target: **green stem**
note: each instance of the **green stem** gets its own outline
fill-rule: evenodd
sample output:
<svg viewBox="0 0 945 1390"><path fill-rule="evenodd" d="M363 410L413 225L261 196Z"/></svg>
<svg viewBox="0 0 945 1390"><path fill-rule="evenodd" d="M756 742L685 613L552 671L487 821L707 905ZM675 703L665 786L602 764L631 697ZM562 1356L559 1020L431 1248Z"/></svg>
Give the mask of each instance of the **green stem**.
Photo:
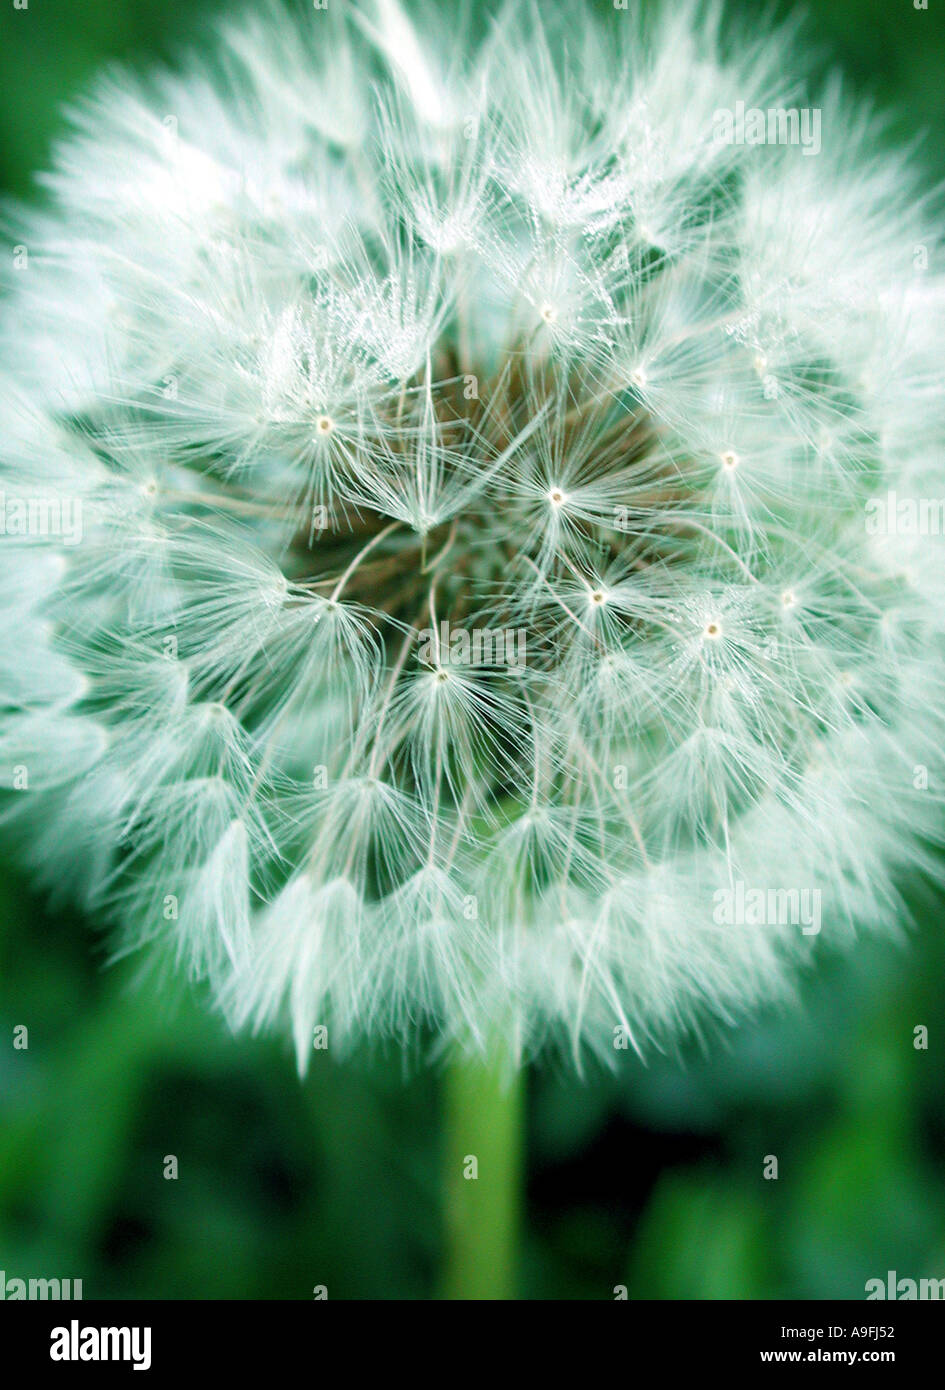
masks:
<svg viewBox="0 0 945 1390"><path fill-rule="evenodd" d="M443 1297L453 1300L507 1300L516 1298L522 1197L522 1164L524 1153L524 1070L510 1068L502 1048L487 1062L457 1057L448 1066L444 1083L445 1136L444 1207L446 1254Z"/></svg>

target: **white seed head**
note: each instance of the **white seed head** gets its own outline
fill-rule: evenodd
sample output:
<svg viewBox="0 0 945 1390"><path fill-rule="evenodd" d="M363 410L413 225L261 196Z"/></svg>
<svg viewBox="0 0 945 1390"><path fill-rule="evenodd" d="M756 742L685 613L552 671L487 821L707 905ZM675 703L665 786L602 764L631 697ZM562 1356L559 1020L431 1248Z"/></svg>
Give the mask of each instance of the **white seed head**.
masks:
<svg viewBox="0 0 945 1390"><path fill-rule="evenodd" d="M612 1059L621 1029L634 1047L671 1042L701 1017L728 1018L784 995L818 941L796 920L732 924L715 911L731 886L822 893L822 936L838 944L890 920L897 878L941 829L945 574L937 538L867 529L868 499L943 495L945 284L931 270L916 280L911 247L938 244L909 162L881 155L870 121L832 87L822 101L823 150L720 142L715 114L736 99L763 110L797 105L787 40L720 39L716 8L686 1L603 27L580 2L545 20L532 5L508 6L481 33L391 0L289 14L271 4L221 26L222 60L147 85L113 74L73 114L40 210L13 213L30 269L2 272L0 486L5 506L0 568L0 823L15 823L38 878L116 920L122 947L163 951L209 988L235 1025L284 1028L305 1070L320 1023L336 1047L379 1035L483 1048L503 1032L528 1056L555 1039ZM914 766L940 767L916 792Z"/></svg>

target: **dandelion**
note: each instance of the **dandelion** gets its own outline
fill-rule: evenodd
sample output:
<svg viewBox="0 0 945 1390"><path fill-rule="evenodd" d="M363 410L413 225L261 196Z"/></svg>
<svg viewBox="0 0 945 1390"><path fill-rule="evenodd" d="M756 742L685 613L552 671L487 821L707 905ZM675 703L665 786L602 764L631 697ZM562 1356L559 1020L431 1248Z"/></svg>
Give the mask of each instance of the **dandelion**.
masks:
<svg viewBox="0 0 945 1390"><path fill-rule="evenodd" d="M645 23L621 13L606 31L579 5L550 20L523 2L478 31L388 0L320 11L266 8L220 27L221 62L143 84L112 75L75 109L47 182L49 208L11 214L30 269L8 275L3 308L0 481L83 500L82 544L32 535L3 541L1 805L41 880L111 914L121 950L163 950L208 986L233 1025L286 1030L304 1073L319 1025L337 1049L368 1036L487 1055L501 1036L516 1064L550 1044L611 1060L788 996L810 953L898 922L897 874L926 860L939 821L943 727L941 560L933 542L867 534L863 508L874 492L935 495L945 428L943 281L912 271L912 247L936 240L910 165L877 151L874 124L833 87L823 100L821 152L714 140L715 110L793 105L783 42L723 36L717 10L686 2ZM739 881L821 889L824 931L719 927L714 893ZM527 631L525 667L457 667L417 643L448 628ZM915 765L937 769L918 790Z"/></svg>

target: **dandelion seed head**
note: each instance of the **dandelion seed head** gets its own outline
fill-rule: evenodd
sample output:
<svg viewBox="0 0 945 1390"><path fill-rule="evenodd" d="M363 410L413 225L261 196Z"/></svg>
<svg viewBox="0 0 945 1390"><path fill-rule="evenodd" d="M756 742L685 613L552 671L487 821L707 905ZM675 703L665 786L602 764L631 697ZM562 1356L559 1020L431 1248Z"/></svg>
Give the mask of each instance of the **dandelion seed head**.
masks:
<svg viewBox="0 0 945 1390"><path fill-rule="evenodd" d="M368 1037L485 1051L499 1033L525 1058L552 1044L613 1061L618 1033L638 1052L786 997L818 942L789 920L756 928L719 922L714 907L733 884L822 891L824 942L844 945L897 917L897 881L941 834L942 775L917 790L913 768L938 765L945 742L945 580L935 537L865 526L869 498L941 494L945 282L912 271L912 247L939 245L910 161L880 152L874 122L834 86L822 97L823 150L721 143L713 132L720 106L795 107L787 33L759 42L695 0L599 22L580 4L558 20L509 4L481 32L425 6L378 0L291 12L274 1L218 24L218 54L146 83L112 72L73 110L39 209L11 213L30 268L5 271L0 359L0 487L6 506L0 563L0 814L41 883L110 917L119 951L157 951L206 987L234 1027L283 1030L304 1072L320 1025L338 1050ZM10 500L33 499L20 526Z"/></svg>

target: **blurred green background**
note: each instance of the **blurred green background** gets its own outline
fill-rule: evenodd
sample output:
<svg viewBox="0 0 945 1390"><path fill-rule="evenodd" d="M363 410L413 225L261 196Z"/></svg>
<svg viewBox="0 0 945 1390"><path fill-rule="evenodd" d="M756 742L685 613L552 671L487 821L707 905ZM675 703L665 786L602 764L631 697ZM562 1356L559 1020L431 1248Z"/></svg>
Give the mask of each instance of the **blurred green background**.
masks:
<svg viewBox="0 0 945 1390"><path fill-rule="evenodd" d="M300 1085L287 1049L273 1042L234 1041L193 996L133 989L134 965L106 969L96 925L37 901L14 870L0 864L0 1268L11 1276L82 1277L86 1297L307 1299L322 1284L331 1298L428 1298L437 1293L440 1265L440 1080L434 1071L406 1075L400 1057L365 1056L343 1065L316 1051L309 1080ZM551 1067L529 1077L527 1207L521 1294L534 1298L610 1298L619 1283L635 1298L863 1298L865 1281L891 1270L912 1278L945 1276L945 939L942 898L918 883L908 886L918 925L905 950L863 946L846 962L824 962L795 1014L766 1017L680 1057L627 1062L619 1075L576 1079ZM119 57L140 66L173 55L204 26L212 4L167 5L156 0L31 0L25 11L6 0L0 19L0 186L22 196L45 161L60 109L104 60ZM895 110L889 138L903 140L924 132L930 187L945 173L945 4L917 11L911 0L826 0L808 11L809 52L837 60L856 88ZM29 1049L12 1048L14 1028L29 1026ZM762 1177L766 1154L778 1157L778 1181ZM915 1026L929 1028L928 1051L913 1048ZM168 1154L178 1157L179 1178L163 1177ZM749 23L763 23L759 5L744 2Z"/></svg>

